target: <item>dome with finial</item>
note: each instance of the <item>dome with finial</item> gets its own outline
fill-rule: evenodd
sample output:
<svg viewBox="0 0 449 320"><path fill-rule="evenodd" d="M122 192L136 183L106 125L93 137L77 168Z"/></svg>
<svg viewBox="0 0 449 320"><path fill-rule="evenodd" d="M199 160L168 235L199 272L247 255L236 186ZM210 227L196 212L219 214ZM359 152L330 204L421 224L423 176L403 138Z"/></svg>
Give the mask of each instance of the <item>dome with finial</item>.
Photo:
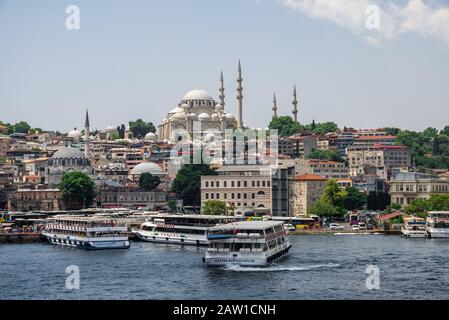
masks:
<svg viewBox="0 0 449 320"><path fill-rule="evenodd" d="M200 88L201 87L196 87L196 88L190 91L185 94L182 100L184 101L197 100L205 100L212 101L214 100L212 96L205 90Z"/></svg>

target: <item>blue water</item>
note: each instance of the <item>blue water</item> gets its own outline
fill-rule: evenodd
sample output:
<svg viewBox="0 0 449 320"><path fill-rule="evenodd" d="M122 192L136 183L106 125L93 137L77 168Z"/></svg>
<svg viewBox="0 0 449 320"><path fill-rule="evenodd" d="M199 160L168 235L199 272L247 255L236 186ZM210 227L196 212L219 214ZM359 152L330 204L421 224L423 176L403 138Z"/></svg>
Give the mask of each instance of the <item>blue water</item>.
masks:
<svg viewBox="0 0 449 320"><path fill-rule="evenodd" d="M132 242L130 250L88 251L45 244L10 244L0 245L0 299L410 299L449 299L449 240L405 239L398 236L368 235L305 235L290 237L293 247L288 257L267 268L240 268L236 267L216 269L207 268L200 262L205 248L137 242ZM368 290L365 283L367 276L364 271L368 265L378 265L380 272L380 290ZM77 265L80 271L80 288L76 290L66 290L66 268L70 265Z"/></svg>

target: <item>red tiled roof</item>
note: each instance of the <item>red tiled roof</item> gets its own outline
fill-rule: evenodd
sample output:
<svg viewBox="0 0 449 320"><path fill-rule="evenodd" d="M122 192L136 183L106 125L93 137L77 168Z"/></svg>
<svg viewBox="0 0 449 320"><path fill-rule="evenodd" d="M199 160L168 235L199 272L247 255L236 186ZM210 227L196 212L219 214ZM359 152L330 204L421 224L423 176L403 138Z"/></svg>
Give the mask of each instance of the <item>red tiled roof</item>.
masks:
<svg viewBox="0 0 449 320"><path fill-rule="evenodd" d="M359 139L357 140L388 140L395 139L398 137L394 136L361 136L357 138Z"/></svg>
<svg viewBox="0 0 449 320"><path fill-rule="evenodd" d="M317 175L311 174L307 174L303 175L296 176L292 179L295 181L325 181L327 180L325 177Z"/></svg>
<svg viewBox="0 0 449 320"><path fill-rule="evenodd" d="M385 221L385 220L393 218L398 216L403 215L403 213L398 211L396 212L395 212L381 216L379 218L380 221Z"/></svg>

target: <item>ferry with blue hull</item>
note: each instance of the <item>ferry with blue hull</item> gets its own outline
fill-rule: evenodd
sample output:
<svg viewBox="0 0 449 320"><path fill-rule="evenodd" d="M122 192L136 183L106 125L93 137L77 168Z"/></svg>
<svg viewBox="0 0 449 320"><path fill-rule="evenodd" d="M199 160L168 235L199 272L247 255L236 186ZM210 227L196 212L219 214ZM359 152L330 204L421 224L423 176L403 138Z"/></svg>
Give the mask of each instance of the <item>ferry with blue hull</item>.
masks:
<svg viewBox="0 0 449 320"><path fill-rule="evenodd" d="M283 227L283 222L277 221L244 221L213 227L208 230L209 246L202 261L208 266L229 266L235 265L245 267L254 267L265 266L275 261L288 254L291 244Z"/></svg>
<svg viewBox="0 0 449 320"><path fill-rule="evenodd" d="M65 216L57 216L50 219L42 233L46 238L50 244L79 248L89 250L122 249L128 249L130 246L129 238L127 233L128 229L126 224L120 224L115 220L95 217Z"/></svg>

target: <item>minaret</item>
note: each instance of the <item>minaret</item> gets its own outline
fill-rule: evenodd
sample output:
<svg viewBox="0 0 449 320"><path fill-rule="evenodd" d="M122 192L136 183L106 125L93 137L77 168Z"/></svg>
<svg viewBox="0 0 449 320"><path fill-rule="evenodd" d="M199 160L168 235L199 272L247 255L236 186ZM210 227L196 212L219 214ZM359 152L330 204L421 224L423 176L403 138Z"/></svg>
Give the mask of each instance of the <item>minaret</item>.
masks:
<svg viewBox="0 0 449 320"><path fill-rule="evenodd" d="M274 92L273 101L273 105L272 109L273 113L272 117L275 118L277 117L277 109L276 96Z"/></svg>
<svg viewBox="0 0 449 320"><path fill-rule="evenodd" d="M243 81L241 73L241 66L240 61L239 59L238 68L237 87L237 128L241 129L243 127L242 116L242 108L243 96L242 91L243 93L242 81Z"/></svg>
<svg viewBox="0 0 449 320"><path fill-rule="evenodd" d="M90 126L89 119L88 110L86 110L85 129L85 149L84 147L85 157L88 158L89 158L90 136Z"/></svg>
<svg viewBox="0 0 449 320"><path fill-rule="evenodd" d="M221 106L224 108L225 104L225 100L224 102L225 97L224 90L225 92L224 85L223 73L221 70L220 81L220 86L219 93L220 91L219 97Z"/></svg>
<svg viewBox="0 0 449 320"><path fill-rule="evenodd" d="M298 122L297 113L298 115L297 103L298 105L296 90L296 86L294 86L293 97L292 106L293 104L293 111L292 109L293 116L293 120L296 122Z"/></svg>

